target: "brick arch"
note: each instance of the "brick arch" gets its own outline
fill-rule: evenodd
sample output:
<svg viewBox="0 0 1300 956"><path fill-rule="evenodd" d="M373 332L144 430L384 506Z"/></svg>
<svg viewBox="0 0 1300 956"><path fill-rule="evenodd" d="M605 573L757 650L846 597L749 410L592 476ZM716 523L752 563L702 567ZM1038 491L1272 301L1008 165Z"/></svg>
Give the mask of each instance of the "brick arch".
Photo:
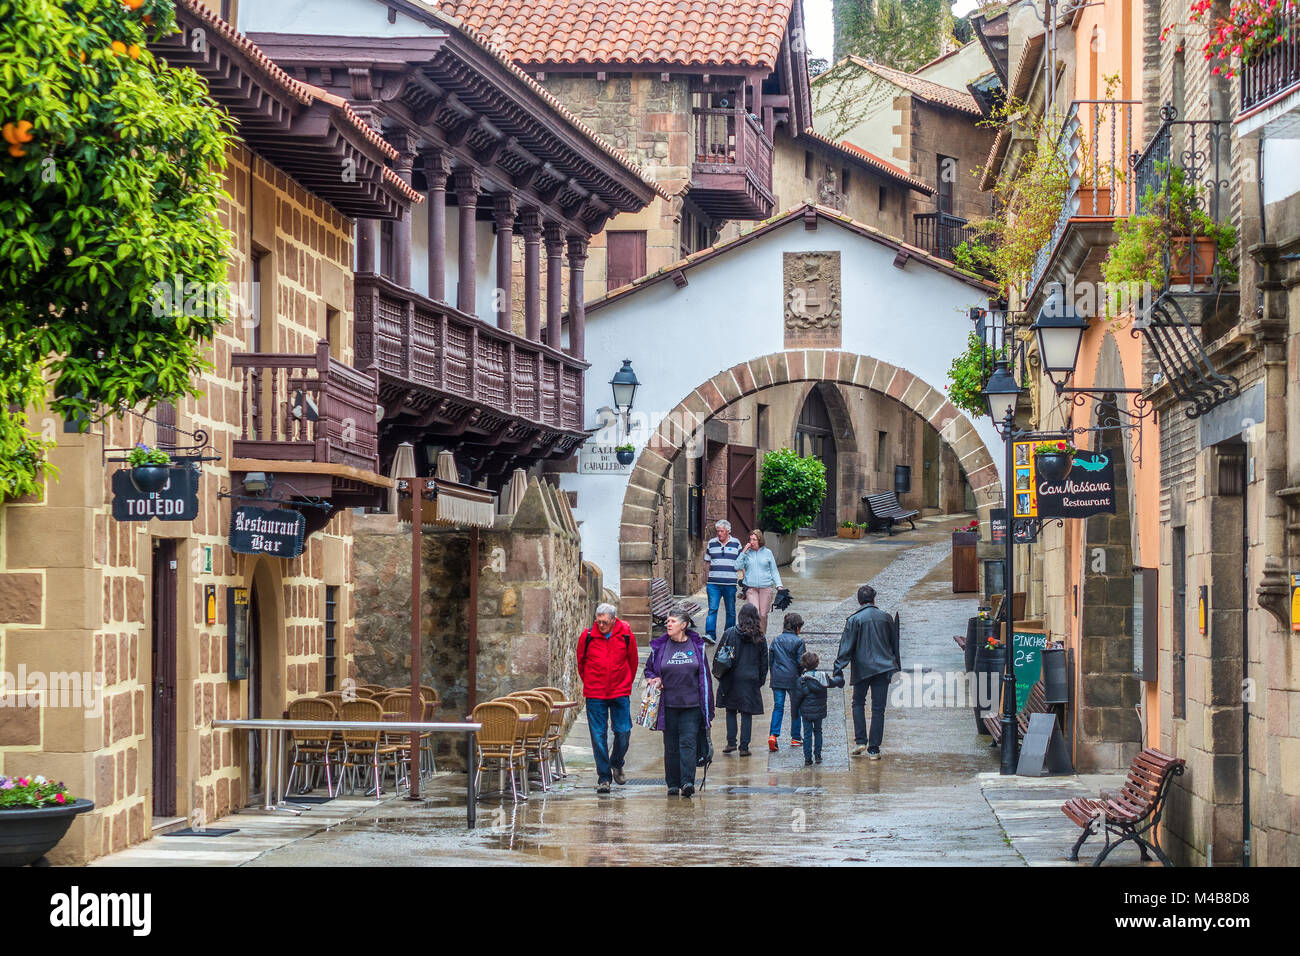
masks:
<svg viewBox="0 0 1300 956"><path fill-rule="evenodd" d="M995 461L969 419L947 400L944 393L904 369L867 355L831 350L787 350L746 361L719 372L692 390L668 415L640 453L630 475L624 499L620 525L620 614L639 635L650 633L649 586L651 575L651 526L656 498L683 448L682 433L700 425L742 397L777 386L808 381L836 383L870 389L900 402L938 431L957 456L975 494L983 520L1003 497Z"/></svg>

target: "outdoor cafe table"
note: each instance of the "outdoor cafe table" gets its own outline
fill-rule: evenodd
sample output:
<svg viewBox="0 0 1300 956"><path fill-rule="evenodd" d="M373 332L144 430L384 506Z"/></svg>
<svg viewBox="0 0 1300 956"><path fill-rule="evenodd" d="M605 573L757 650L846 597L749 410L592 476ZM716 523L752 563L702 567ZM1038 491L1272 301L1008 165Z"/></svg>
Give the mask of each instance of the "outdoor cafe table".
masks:
<svg viewBox="0 0 1300 956"><path fill-rule="evenodd" d="M469 765L471 769L467 774L467 820L470 827L474 825L476 813L476 799L473 768L475 761L476 734L483 726L478 722L350 721L293 720L289 719L254 718L250 719L218 719L212 721L212 727L263 732L265 737L264 754L264 772L266 799L264 809L269 811L280 810L296 813L301 812L283 798L283 759L278 761L273 794L270 761L270 736L273 731L277 734L277 753L283 755L286 733L295 730L374 730L378 724L384 732L413 733L433 732L464 733L469 735Z"/></svg>

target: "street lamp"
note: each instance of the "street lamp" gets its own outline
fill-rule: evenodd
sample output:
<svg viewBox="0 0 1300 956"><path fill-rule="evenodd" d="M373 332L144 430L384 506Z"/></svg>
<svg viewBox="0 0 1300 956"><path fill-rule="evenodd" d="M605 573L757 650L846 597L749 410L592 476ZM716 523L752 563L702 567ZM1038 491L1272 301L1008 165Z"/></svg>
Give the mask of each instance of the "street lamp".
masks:
<svg viewBox="0 0 1300 956"><path fill-rule="evenodd" d="M1088 327L1087 319L1078 315L1070 304L1064 302L1064 295L1058 291L1040 311L1037 321L1030 328L1036 335L1040 359L1044 370L1058 390L1062 389L1075 370L1083 336Z"/></svg>
<svg viewBox="0 0 1300 956"><path fill-rule="evenodd" d="M622 368L616 372L610 382L613 394L615 408L622 414L626 433L629 429L628 420L636 392L640 384L632 367L630 359L624 359Z"/></svg>
<svg viewBox="0 0 1300 956"><path fill-rule="evenodd" d="M1016 724L1016 697L1012 641L1014 593L1014 540L1012 516L1014 512L1014 486L1013 441L1017 436L1015 425L1016 404L1022 390L1008 368L1007 358L998 357L993 373L982 392L992 421L1005 441L1005 506L1008 525L1005 541L1004 599L1002 603L1003 635L1005 658L1002 691L1000 774L1013 776L1016 772L1019 756L1019 743ZM1000 408L1005 408L1000 427L998 412Z"/></svg>

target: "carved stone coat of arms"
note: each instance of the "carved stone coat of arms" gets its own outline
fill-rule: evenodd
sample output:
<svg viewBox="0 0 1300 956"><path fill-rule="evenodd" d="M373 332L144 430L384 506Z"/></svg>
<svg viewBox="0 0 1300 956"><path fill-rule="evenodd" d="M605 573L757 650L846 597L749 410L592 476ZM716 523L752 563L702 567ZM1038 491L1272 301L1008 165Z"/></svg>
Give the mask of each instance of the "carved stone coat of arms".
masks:
<svg viewBox="0 0 1300 956"><path fill-rule="evenodd" d="M787 345L810 345L839 346L841 314L840 252L831 252L786 252L783 256L784 278L784 323Z"/></svg>

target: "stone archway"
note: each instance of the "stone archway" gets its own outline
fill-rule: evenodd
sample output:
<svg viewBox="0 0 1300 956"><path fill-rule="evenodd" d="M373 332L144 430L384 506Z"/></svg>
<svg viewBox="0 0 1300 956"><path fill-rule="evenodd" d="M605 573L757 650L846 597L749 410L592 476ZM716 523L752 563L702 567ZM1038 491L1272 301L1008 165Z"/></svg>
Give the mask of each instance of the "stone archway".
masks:
<svg viewBox="0 0 1300 956"><path fill-rule="evenodd" d="M652 528L656 499L665 481L670 481L673 462L683 450L683 421L702 425L732 402L758 391L790 383L809 382L837 383L871 389L899 402L940 433L957 457L976 496L983 521L1003 497L995 461L971 422L937 389L906 370L870 356L831 350L787 350L752 359L721 371L692 390L663 421L639 455L627 482L620 522L620 615L638 633L650 633L649 590L652 573Z"/></svg>

